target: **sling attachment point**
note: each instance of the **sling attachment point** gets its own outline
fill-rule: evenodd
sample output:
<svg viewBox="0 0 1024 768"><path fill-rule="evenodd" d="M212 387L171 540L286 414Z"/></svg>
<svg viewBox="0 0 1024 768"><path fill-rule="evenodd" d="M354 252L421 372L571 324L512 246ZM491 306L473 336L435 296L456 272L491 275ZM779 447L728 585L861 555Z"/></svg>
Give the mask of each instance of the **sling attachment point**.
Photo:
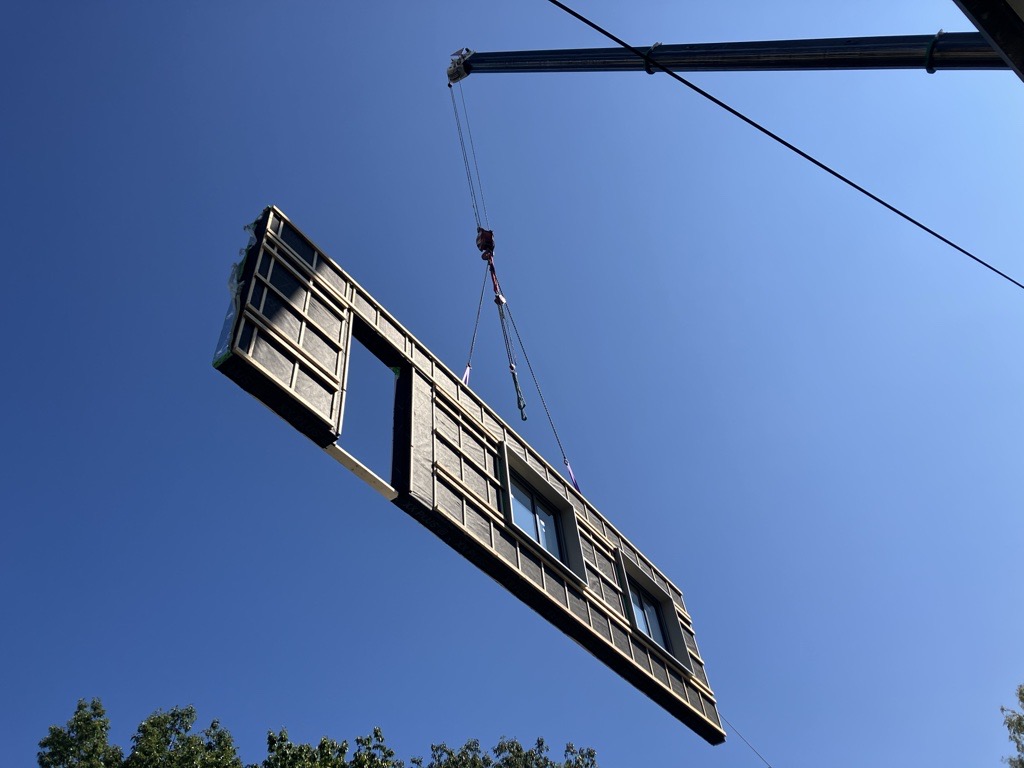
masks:
<svg viewBox="0 0 1024 768"><path fill-rule="evenodd" d="M944 34L944 30L940 29L935 35L929 43L925 55L925 69L928 74L933 74L937 71L933 65L933 58L934 50L938 42L940 37Z"/></svg>
<svg viewBox="0 0 1024 768"><path fill-rule="evenodd" d="M644 68L647 74L652 75L656 72L652 69L650 55L654 50L656 48L663 44L660 42L656 42L644 53Z"/></svg>

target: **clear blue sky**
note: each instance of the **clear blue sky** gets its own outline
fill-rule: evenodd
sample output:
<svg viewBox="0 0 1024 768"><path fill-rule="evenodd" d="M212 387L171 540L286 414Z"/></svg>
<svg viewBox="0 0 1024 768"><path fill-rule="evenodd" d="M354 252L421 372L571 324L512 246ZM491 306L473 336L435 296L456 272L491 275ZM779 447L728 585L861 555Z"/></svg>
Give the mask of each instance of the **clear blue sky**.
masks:
<svg viewBox="0 0 1024 768"><path fill-rule="evenodd" d="M464 366L481 269L444 73L450 51L602 46L601 38L541 0L494 3L190 2L14 3L0 32L6 320L0 554L0 722L7 766L30 766L48 725L67 720L78 697L102 697L121 745L151 710L194 703L204 724L217 717L235 734L245 761L263 758L266 730L287 726L295 739L350 738L379 725L403 758L427 752L430 742L511 737L595 746L603 766L757 766L738 737L711 748L209 367L245 222L276 203L454 370ZM597 75L473 75L465 85L502 278L585 495L684 590L721 712L776 766L994 765L1009 749L998 709L1024 679L1022 434L1024 293L921 233L661 76ZM1008 72L698 74L693 80L1005 270L1023 277L1024 84ZM971 30L952 1L615 3L604 0L580 8L634 44ZM510 420L517 418L492 309L486 306L473 387ZM534 417L522 432L553 461L559 457L532 396Z"/></svg>

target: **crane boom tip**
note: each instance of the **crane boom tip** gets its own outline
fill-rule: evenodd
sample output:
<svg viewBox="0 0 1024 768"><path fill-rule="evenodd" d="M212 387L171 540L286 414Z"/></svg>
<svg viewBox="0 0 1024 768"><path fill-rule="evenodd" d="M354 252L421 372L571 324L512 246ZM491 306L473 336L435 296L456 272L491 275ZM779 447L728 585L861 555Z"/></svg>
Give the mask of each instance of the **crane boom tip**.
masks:
<svg viewBox="0 0 1024 768"><path fill-rule="evenodd" d="M474 53L470 48L463 48L451 54L451 61L447 69L448 83L451 85L464 79L468 76L471 70L467 65L467 61Z"/></svg>

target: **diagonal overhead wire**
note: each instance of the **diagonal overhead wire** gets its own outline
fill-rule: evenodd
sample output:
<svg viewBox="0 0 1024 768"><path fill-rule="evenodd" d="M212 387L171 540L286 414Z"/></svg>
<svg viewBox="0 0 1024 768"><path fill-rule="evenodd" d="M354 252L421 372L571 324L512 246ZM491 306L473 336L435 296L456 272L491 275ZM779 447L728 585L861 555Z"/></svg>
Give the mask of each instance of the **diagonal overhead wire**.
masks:
<svg viewBox="0 0 1024 768"><path fill-rule="evenodd" d="M663 65L649 56L650 50L645 52L632 46L558 0L546 0L644 61L648 72L660 71L731 114L768 137L900 217L1019 288L1024 289L1024 284L974 254L865 188L739 111Z"/></svg>
<svg viewBox="0 0 1024 768"><path fill-rule="evenodd" d="M726 718L719 713L721 718L746 745L768 768L774 768L768 761Z"/></svg>

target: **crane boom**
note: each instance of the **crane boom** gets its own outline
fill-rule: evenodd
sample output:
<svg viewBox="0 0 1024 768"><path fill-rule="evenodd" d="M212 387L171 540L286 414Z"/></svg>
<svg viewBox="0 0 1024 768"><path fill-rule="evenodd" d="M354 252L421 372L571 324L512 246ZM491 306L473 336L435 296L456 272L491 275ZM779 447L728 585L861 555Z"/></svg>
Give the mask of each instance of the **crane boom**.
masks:
<svg viewBox="0 0 1024 768"><path fill-rule="evenodd" d="M622 47L606 48L489 52L474 52L467 48L453 54L448 71L449 83L455 83L475 72L515 73L558 72L652 71L651 62L676 72L718 71L815 70L860 69L924 69L930 72L940 69L978 70L1008 69L1007 63L979 32L940 33L933 35L894 36L665 45L657 44L646 49L644 58Z"/></svg>

